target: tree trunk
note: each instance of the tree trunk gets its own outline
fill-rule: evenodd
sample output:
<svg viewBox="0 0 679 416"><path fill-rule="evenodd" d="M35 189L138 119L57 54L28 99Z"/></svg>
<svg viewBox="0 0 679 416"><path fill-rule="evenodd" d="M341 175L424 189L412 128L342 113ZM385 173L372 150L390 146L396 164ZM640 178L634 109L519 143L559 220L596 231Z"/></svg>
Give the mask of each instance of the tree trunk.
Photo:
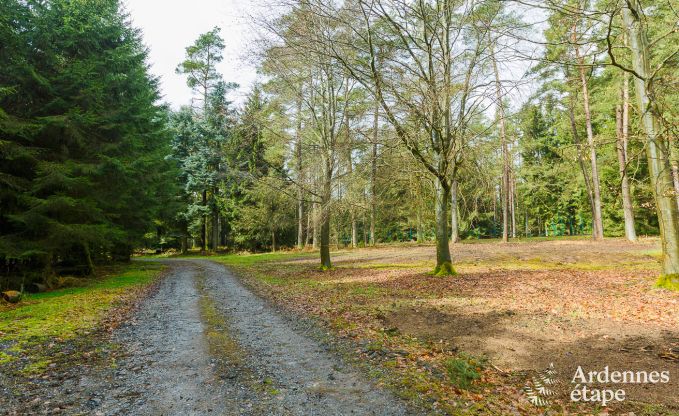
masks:
<svg viewBox="0 0 679 416"><path fill-rule="evenodd" d="M324 161L324 176L322 196L320 222L321 220L320 237L320 248L321 270L327 270L331 268L330 247L330 224L331 214L330 210L332 178L332 171L330 165L330 160L326 158Z"/></svg>
<svg viewBox="0 0 679 416"><path fill-rule="evenodd" d="M444 184L440 178L436 179L436 206L435 210L436 218L436 267L433 273L438 276L447 276L456 274L452 264L452 260L449 247L448 224L448 207L450 199L450 188Z"/></svg>
<svg viewBox="0 0 679 416"><path fill-rule="evenodd" d="M496 107L496 115L499 127L499 134L500 138L503 164L502 175L502 190L501 194L502 202L502 215L503 225L502 242L508 242L509 232L509 215L510 193L509 184L510 164L508 146L506 134L505 115L501 82L493 48L491 42L491 58L495 77Z"/></svg>
<svg viewBox="0 0 679 416"><path fill-rule="evenodd" d="M271 231L271 242L272 252L276 252L276 238L275 231L273 228Z"/></svg>
<svg viewBox="0 0 679 416"><path fill-rule="evenodd" d="M593 132L587 80L585 71L584 60L580 54L577 37L577 29L574 23L572 38L576 56L579 66L579 70L580 80L582 85L583 101L585 116L587 137L590 150L590 156L592 176L592 186L594 206L593 231L593 237L598 240L603 239L603 228L599 177L596 151Z"/></svg>
<svg viewBox="0 0 679 416"><path fill-rule="evenodd" d="M187 223L183 220L180 222L181 240L180 238L181 249L181 253L183 254L187 254L188 252L188 227Z"/></svg>
<svg viewBox="0 0 679 416"><path fill-rule="evenodd" d="M218 188L213 188L211 197L212 201L211 206L212 210L211 215L211 231L209 240L210 242L210 249L216 252L218 248L219 244L219 209L217 203Z"/></svg>
<svg viewBox="0 0 679 416"><path fill-rule="evenodd" d="M460 241L459 232L459 225L458 202L458 184L457 180L453 180L451 184L451 190L450 192L451 196L451 242L456 243Z"/></svg>
<svg viewBox="0 0 679 416"><path fill-rule="evenodd" d="M315 211L316 210L312 209L307 211L307 222L305 247L308 247L311 243L312 245L312 237L314 233L314 225L313 218Z"/></svg>
<svg viewBox="0 0 679 416"><path fill-rule="evenodd" d="M622 200L625 226L625 236L630 241L637 241L635 226L631 193L627 171L628 115L628 74L625 72L621 93L621 103L616 107L617 143L617 152L619 164L619 169L621 181Z"/></svg>
<svg viewBox="0 0 679 416"><path fill-rule="evenodd" d="M219 214L215 206L215 210L212 214L212 226L211 245L212 245L211 249L216 252L218 250L219 240Z"/></svg>
<svg viewBox="0 0 679 416"><path fill-rule="evenodd" d="M528 210L524 208L525 210L525 237L528 238L529 236L530 231L529 230L529 225Z"/></svg>
<svg viewBox="0 0 679 416"><path fill-rule="evenodd" d="M201 230L201 251L207 251L207 215L203 213L202 217ZM202 195L202 206L207 208L207 190L203 190Z"/></svg>
<svg viewBox="0 0 679 416"><path fill-rule="evenodd" d="M669 150L670 162L672 170L672 174L674 189L677 196L677 203L679 207L679 155L677 155L676 143L677 137L669 137Z"/></svg>
<svg viewBox="0 0 679 416"><path fill-rule="evenodd" d="M83 243L82 245L83 247L86 263L88 270L87 275L93 275L95 271L95 267L94 263L92 259L90 248L88 243Z"/></svg>
<svg viewBox="0 0 679 416"><path fill-rule="evenodd" d="M355 213L352 209L351 216L351 244L352 248L357 248L358 246L358 228Z"/></svg>
<svg viewBox="0 0 679 416"><path fill-rule="evenodd" d="M379 105L376 101L376 105L374 110L373 129L372 157L371 160L371 175L370 179L371 197L370 206L371 204L370 221L370 244L374 246L376 244L375 237L376 207L376 186L377 164L378 142L379 116Z"/></svg>
<svg viewBox="0 0 679 416"><path fill-rule="evenodd" d="M326 175L325 183L323 185L323 198L321 204L321 250L321 270L329 270L332 266L330 260L330 208L331 186L330 178Z"/></svg>
<svg viewBox="0 0 679 416"><path fill-rule="evenodd" d="M356 217L355 210L353 206L353 202L351 196L349 196L349 211L350 215L351 235L351 247L355 249L358 245L358 230ZM353 167L351 150L352 146L349 140L349 149L347 153L347 167L348 179L351 180L353 172ZM348 131L348 125L347 128Z"/></svg>
<svg viewBox="0 0 679 416"><path fill-rule="evenodd" d="M304 236L304 204L303 181L303 175L302 171L303 167L302 160L302 136L301 132L302 126L302 103L301 90L300 95L297 100L297 119L296 132L295 151L297 174L297 212L298 216L297 239L297 245L298 249L302 249L305 243Z"/></svg>
<svg viewBox="0 0 679 416"><path fill-rule="evenodd" d="M596 238L595 223L595 212L596 210L592 187L582 153L582 146L580 140L574 113L575 99L571 93L568 113L574 142L576 146L577 156L579 165L584 178L585 186L590 204L590 207L592 219L592 234L593 238Z"/></svg>
<svg viewBox="0 0 679 416"><path fill-rule="evenodd" d="M320 246L320 234L321 210L318 202L314 202L313 216L312 220L313 226L313 237L312 248L317 250Z"/></svg>
<svg viewBox="0 0 679 416"><path fill-rule="evenodd" d="M628 32L633 66L636 73L640 75L643 79L635 77L635 82L637 102L641 119L641 124L647 138L647 155L652 187L654 191L661 238L663 256L662 261L662 276L659 283L670 287L679 285L679 209L677 205L670 165L668 143L661 138L658 132L658 123L656 109L648 90L650 68L648 42L646 36L646 30L640 17L641 9L638 0L630 0L623 10L623 20ZM627 7L633 7L633 11Z"/></svg>
<svg viewBox="0 0 679 416"><path fill-rule="evenodd" d="M510 197L511 219L512 225L511 230L512 238L516 238L517 233L516 228L517 228L516 221L516 211L517 207L516 196L516 181L510 170Z"/></svg>
<svg viewBox="0 0 679 416"><path fill-rule="evenodd" d="M422 209L421 205L418 200L417 209L417 242L421 244L424 240L424 231L422 217Z"/></svg>

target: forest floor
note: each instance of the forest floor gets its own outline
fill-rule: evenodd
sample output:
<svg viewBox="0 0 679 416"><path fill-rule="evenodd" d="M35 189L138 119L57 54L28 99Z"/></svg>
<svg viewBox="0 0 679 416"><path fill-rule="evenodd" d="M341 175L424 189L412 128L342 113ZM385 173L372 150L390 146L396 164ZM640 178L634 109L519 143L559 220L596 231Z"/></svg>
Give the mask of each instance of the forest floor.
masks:
<svg viewBox="0 0 679 416"><path fill-rule="evenodd" d="M632 412L637 415L679 414L679 292L655 288L660 253L657 239L645 239L635 245L617 238L596 242L578 239L563 239L552 241L536 240L503 244L495 241L457 244L452 248L458 276L447 278L432 277L434 247L422 245L387 246L334 252L332 271L319 272L316 255L307 253L277 253L265 255L215 257L238 272L257 293L300 315L316 317L339 338L354 346L354 354L370 366L372 374L402 397L434 411L446 413L539 414L550 408L556 414L625 414ZM578 365L585 371L648 371L670 371L669 383L635 384L593 383L594 389L625 389L625 401L601 406L571 402L569 395L575 385L571 383ZM527 401L524 387L536 387L531 380L553 363L561 383L546 407L535 407Z"/></svg>
<svg viewBox="0 0 679 416"><path fill-rule="evenodd" d="M243 415L379 414L574 414L679 415L679 292L656 288L659 252L656 238L633 244L614 238L595 243L584 239L503 243L491 241L456 244L452 249L458 276L448 278L432 277L434 246L405 244L333 252L334 269L319 272L317 253L299 252L164 259L163 279L152 279L159 273L157 263L137 262L126 275L136 279L107 279L90 288L44 294L15 307L0 307L0 396L0 414L225 414ZM625 389L625 401L601 405L571 402L572 379L578 366L588 371L670 371L670 382L635 384L593 383L588 388ZM552 362L559 384L551 387L555 395L540 395L535 382ZM538 406L529 403L526 386L545 402Z"/></svg>

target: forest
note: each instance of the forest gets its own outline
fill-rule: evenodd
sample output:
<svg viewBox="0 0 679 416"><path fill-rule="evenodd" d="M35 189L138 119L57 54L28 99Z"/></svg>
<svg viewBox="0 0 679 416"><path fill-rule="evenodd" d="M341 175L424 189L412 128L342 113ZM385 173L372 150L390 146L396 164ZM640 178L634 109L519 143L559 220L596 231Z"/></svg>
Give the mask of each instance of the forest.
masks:
<svg viewBox="0 0 679 416"><path fill-rule="evenodd" d="M214 414L428 414L608 414L607 405L624 415L671 415L678 411L679 315L679 6L675 0L262 0L243 26L200 24L201 34L173 47L179 57L171 69L184 83L185 103L170 102L153 58L154 38L136 25L133 0L4 0L0 2L0 411L10 414ZM236 30L250 35L242 60L255 68L252 85L240 85L221 70ZM622 400L606 381L569 383L585 370L605 370L605 376L657 372L659 381L622 382ZM167 12L182 13L178 5L167 3Z"/></svg>
<svg viewBox="0 0 679 416"><path fill-rule="evenodd" d="M620 235L634 242L638 235L662 235L664 248L663 275L679 274L677 116L677 8L669 0L644 7L643 2L453 2L352 1L333 3L308 1L276 3L281 15L254 20L261 33L254 49L262 76L239 106L228 98L237 85L224 80L216 67L223 57L224 43L217 26L196 39L176 67L195 97L178 110L162 104L157 79L148 73L142 34L133 28L118 1L87 1L9 1L2 4L1 175L0 253L6 278L48 279L53 274L89 274L99 264L128 258L138 248L214 251L255 251L318 248L323 268L331 267L330 249L402 241L436 242L436 274L454 274L450 245L464 239L591 235L596 240ZM535 31L541 29L543 40L533 39Z"/></svg>

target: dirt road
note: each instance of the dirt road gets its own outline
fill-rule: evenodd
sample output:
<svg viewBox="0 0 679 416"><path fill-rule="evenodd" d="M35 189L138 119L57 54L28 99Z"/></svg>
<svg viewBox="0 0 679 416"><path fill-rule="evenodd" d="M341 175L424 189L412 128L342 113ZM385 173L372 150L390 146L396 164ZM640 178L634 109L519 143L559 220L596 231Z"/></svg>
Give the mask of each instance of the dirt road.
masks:
<svg viewBox="0 0 679 416"><path fill-rule="evenodd" d="M238 279L222 266L206 260L168 261L171 269L154 294L143 303L132 319L114 334L113 344L119 344L124 356L113 367L91 368L65 378L41 394L51 403L40 411L50 413L117 415L397 415L409 413L395 397L376 387L310 335L315 329L284 317L241 284Z"/></svg>

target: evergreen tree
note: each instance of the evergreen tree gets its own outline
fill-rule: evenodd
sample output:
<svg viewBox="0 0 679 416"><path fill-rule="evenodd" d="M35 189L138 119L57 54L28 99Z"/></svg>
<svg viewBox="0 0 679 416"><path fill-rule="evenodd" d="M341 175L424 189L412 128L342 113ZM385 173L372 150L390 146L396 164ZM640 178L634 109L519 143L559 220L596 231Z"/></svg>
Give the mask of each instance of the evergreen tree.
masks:
<svg viewBox="0 0 679 416"><path fill-rule="evenodd" d="M0 162L0 258L10 267L3 269L12 274L34 272L42 280L57 272L89 274L97 263L129 258L133 247L139 244L157 212L157 193L163 186L163 154L166 150L165 110L155 104L158 99L157 81L147 73L147 53L136 30L132 29L117 0L99 0L88 2L56 0L48 2L9 1L2 4L0 83L0 146L3 156Z"/></svg>

